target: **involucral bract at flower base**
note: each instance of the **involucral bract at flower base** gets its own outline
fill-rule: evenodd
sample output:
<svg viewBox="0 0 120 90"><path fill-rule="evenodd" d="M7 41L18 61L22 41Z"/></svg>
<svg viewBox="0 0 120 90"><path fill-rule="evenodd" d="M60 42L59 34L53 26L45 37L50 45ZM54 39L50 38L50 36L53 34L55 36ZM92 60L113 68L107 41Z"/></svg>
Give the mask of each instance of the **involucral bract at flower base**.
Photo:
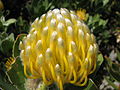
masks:
<svg viewBox="0 0 120 90"><path fill-rule="evenodd" d="M25 37L23 39L20 43L19 47L21 51L20 56L24 66L24 71L25 75L29 78L36 79L40 79L41 78L45 84L46 85L50 85L54 83L55 82L61 90L63 90L63 86L65 83L69 83L73 84L77 86L83 86L87 83L88 75L92 73L95 69L96 68L97 46L94 35L90 33L89 29L88 28L84 22L72 11L68 11L67 9L63 8L59 9L56 9L48 11L47 13L42 15L40 18L36 18L36 20L32 23L31 28L29 34Z"/></svg>

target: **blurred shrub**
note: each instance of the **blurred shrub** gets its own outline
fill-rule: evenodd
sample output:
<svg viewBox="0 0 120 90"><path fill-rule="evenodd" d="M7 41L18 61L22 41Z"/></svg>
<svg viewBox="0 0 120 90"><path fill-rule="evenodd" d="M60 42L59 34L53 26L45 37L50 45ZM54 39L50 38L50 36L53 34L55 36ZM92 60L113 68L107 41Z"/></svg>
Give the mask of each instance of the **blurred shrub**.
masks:
<svg viewBox="0 0 120 90"><path fill-rule="evenodd" d="M12 33L9 34L8 31L9 33L8 29L10 25L16 22L16 19L12 19L12 18L7 20L6 21L4 16L1 16L0 19L0 52L4 55L8 57L12 55L12 53L11 55L12 51L11 53L14 41L14 34Z"/></svg>

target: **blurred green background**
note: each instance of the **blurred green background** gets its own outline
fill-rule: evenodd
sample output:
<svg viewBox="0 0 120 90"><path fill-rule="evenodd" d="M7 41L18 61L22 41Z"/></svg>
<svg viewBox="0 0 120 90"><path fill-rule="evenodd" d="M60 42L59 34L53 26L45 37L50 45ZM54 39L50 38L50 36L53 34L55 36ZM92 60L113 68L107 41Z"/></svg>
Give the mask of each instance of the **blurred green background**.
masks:
<svg viewBox="0 0 120 90"><path fill-rule="evenodd" d="M76 12L80 12L86 15L84 15L86 19L84 21L89 27L92 33L96 36L96 40L99 46L99 52L96 71L91 75L89 77L90 79L85 87L78 87L71 85L65 85L64 89L67 90L98 90L98 89L103 90L120 90L120 1L118 0L66 0L0 0L0 88L4 90L26 90L25 85L27 81L26 77L24 75L23 70L23 66L19 57L19 51L18 49L19 43L23 36L29 32L29 29L31 24L35 19L36 18L47 12L48 10L56 8L67 8L68 10L72 10ZM46 88L49 90L56 90L54 85ZM10 64L6 65L7 62L11 63ZM33 89L29 89L27 90L31 90ZM13 59L9 58L12 57Z"/></svg>

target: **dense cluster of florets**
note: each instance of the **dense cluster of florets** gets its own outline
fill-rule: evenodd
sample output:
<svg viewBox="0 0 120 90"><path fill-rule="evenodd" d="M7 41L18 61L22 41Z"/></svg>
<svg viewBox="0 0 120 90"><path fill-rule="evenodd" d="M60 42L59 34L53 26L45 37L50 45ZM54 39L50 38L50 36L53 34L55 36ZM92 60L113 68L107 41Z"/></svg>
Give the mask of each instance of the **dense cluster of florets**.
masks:
<svg viewBox="0 0 120 90"><path fill-rule="evenodd" d="M64 8L60 8L62 9L57 9L51 10L44 14L39 18L38 18L32 23L30 32L29 33L20 43L20 48L21 52L20 56L23 62L24 66L24 72L27 77L30 78L36 79L37 78L41 78L46 85L50 85L54 82L56 82L61 90L63 90L63 84L66 83L71 83L75 85L82 86L83 86L87 83L88 75L92 73L95 69L96 65L97 45L95 41L95 38L93 34L91 34L88 28L85 24L73 11L69 11Z"/></svg>

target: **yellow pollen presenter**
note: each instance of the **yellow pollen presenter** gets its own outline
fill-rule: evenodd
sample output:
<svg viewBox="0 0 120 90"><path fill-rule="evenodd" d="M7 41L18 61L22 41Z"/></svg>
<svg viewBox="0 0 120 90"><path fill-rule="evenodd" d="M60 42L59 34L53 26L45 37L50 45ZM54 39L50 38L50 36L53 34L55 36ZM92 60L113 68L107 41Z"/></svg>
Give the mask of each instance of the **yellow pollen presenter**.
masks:
<svg viewBox="0 0 120 90"><path fill-rule="evenodd" d="M45 85L50 85L56 82L60 90L63 90L63 85L67 83L69 83L73 84L77 86L82 86L86 85L88 79L88 75L94 72L94 71L96 67L96 60L98 47L94 36L90 31L86 24L77 16L75 12L67 10L68 9L62 8L60 9L49 10L46 14L43 14L40 18L36 18L34 22L31 24L31 28L28 35L27 36L23 38L19 45L20 52L20 56L24 66L24 74L29 78L33 79L37 79L41 78Z"/></svg>

